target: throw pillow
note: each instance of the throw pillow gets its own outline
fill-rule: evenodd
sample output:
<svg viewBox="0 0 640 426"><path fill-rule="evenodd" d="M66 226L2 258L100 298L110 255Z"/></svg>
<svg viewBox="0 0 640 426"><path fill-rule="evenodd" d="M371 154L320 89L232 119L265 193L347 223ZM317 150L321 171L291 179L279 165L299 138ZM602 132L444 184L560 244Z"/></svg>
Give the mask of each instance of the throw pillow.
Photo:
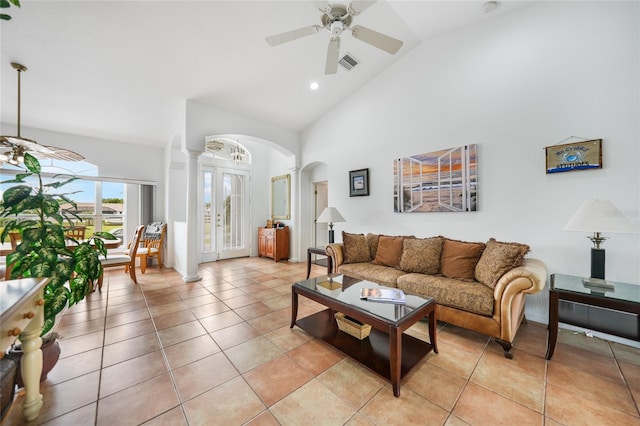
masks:
<svg viewBox="0 0 640 426"><path fill-rule="evenodd" d="M416 273L421 273L430 275L434 275L440 273L440 261L444 240L441 236L423 239L415 238L408 238L403 240L403 249L399 267L402 271Z"/></svg>
<svg viewBox="0 0 640 426"><path fill-rule="evenodd" d="M399 236L397 237L385 236L381 235L379 238L378 246L375 258L373 262L375 264L396 268L399 264L402 253L403 245L403 237Z"/></svg>
<svg viewBox="0 0 640 426"><path fill-rule="evenodd" d="M369 246L370 253L371 259L375 259L377 253L377 249L379 240L379 235L377 234L369 233L366 235L366 239Z"/></svg>
<svg viewBox="0 0 640 426"><path fill-rule="evenodd" d="M508 271L520 265L524 257L529 252L530 248L527 244L499 242L492 237L487 243L484 251L475 269L475 279L493 289L501 276Z"/></svg>
<svg viewBox="0 0 640 426"><path fill-rule="evenodd" d="M483 243L456 241L458 240L445 239L441 257L441 272L445 277L467 280L474 280L476 266L485 248L485 244Z"/></svg>
<svg viewBox="0 0 640 426"><path fill-rule="evenodd" d="M355 263L370 262L371 259L368 245L364 234L351 234L343 231L342 233L342 237L344 252L344 263Z"/></svg>

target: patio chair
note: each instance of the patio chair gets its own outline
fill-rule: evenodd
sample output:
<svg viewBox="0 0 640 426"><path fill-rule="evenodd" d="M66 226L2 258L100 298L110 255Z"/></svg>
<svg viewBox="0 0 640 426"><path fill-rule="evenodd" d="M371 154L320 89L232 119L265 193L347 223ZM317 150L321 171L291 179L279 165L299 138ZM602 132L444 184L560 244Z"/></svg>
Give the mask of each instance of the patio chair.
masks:
<svg viewBox="0 0 640 426"><path fill-rule="evenodd" d="M86 227L84 226L74 226L70 228L67 228L64 233L66 237L69 237L74 239L78 241L85 239L85 235Z"/></svg>
<svg viewBox="0 0 640 426"><path fill-rule="evenodd" d="M141 273L145 274L148 259L155 257L158 259L159 268L163 268L163 253L164 241L166 233L166 223L158 222L154 222L154 223L147 225L144 237L144 240L140 247L138 247L136 255L134 255L140 259L140 265ZM129 254L130 248L125 251L125 254Z"/></svg>

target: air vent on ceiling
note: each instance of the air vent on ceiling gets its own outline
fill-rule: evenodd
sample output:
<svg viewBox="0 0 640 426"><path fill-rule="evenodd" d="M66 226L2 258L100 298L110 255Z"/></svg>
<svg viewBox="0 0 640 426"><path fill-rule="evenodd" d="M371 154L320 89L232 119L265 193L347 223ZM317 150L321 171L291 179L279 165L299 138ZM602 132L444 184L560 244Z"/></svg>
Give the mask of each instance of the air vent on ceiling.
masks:
<svg viewBox="0 0 640 426"><path fill-rule="evenodd" d="M350 70L354 68L355 66L359 64L359 61L352 56L351 54L347 53L339 60L339 64L343 66L346 70Z"/></svg>

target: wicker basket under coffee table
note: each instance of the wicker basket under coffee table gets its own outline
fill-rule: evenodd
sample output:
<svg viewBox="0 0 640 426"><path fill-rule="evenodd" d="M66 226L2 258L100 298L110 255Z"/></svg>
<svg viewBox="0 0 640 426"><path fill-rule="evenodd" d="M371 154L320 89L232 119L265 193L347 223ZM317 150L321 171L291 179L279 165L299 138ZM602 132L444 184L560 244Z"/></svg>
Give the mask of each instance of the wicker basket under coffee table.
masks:
<svg viewBox="0 0 640 426"><path fill-rule="evenodd" d="M396 397L400 396L400 379L432 350L437 354L436 335L436 305L434 299L407 295L405 305L374 302L360 299L360 289L380 287L378 284L342 275L333 275L312 278L308 280L297 282L292 285L292 313L291 328L296 325L315 337L325 341L382 376L390 380ZM337 312L371 326L371 331L367 339L359 340L339 330L334 316ZM297 319L299 294L321 304L329 308L303 318ZM410 327L425 317L429 319L429 343L404 333ZM323 285L330 279L332 283L342 283L340 287Z"/></svg>

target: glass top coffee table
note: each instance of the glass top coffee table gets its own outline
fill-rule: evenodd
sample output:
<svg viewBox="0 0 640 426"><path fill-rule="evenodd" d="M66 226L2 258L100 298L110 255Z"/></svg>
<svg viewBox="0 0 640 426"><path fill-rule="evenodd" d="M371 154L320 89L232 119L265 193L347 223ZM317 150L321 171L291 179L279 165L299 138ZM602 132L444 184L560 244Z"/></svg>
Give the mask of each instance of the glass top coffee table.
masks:
<svg viewBox="0 0 640 426"><path fill-rule="evenodd" d="M400 396L400 379L432 350L437 354L436 337L436 302L431 298L424 298L406 294L406 305L360 300L360 289L380 287L375 283L357 279L343 275L328 275L294 283L292 287L292 316L290 328L296 325L310 334L330 344L382 376L390 380L396 397ZM371 334L362 341L339 330L334 316L334 312L340 312L353 319L372 326ZM327 309L297 320L299 294L328 307ZM430 343L402 333L427 315L429 319L429 335Z"/></svg>

